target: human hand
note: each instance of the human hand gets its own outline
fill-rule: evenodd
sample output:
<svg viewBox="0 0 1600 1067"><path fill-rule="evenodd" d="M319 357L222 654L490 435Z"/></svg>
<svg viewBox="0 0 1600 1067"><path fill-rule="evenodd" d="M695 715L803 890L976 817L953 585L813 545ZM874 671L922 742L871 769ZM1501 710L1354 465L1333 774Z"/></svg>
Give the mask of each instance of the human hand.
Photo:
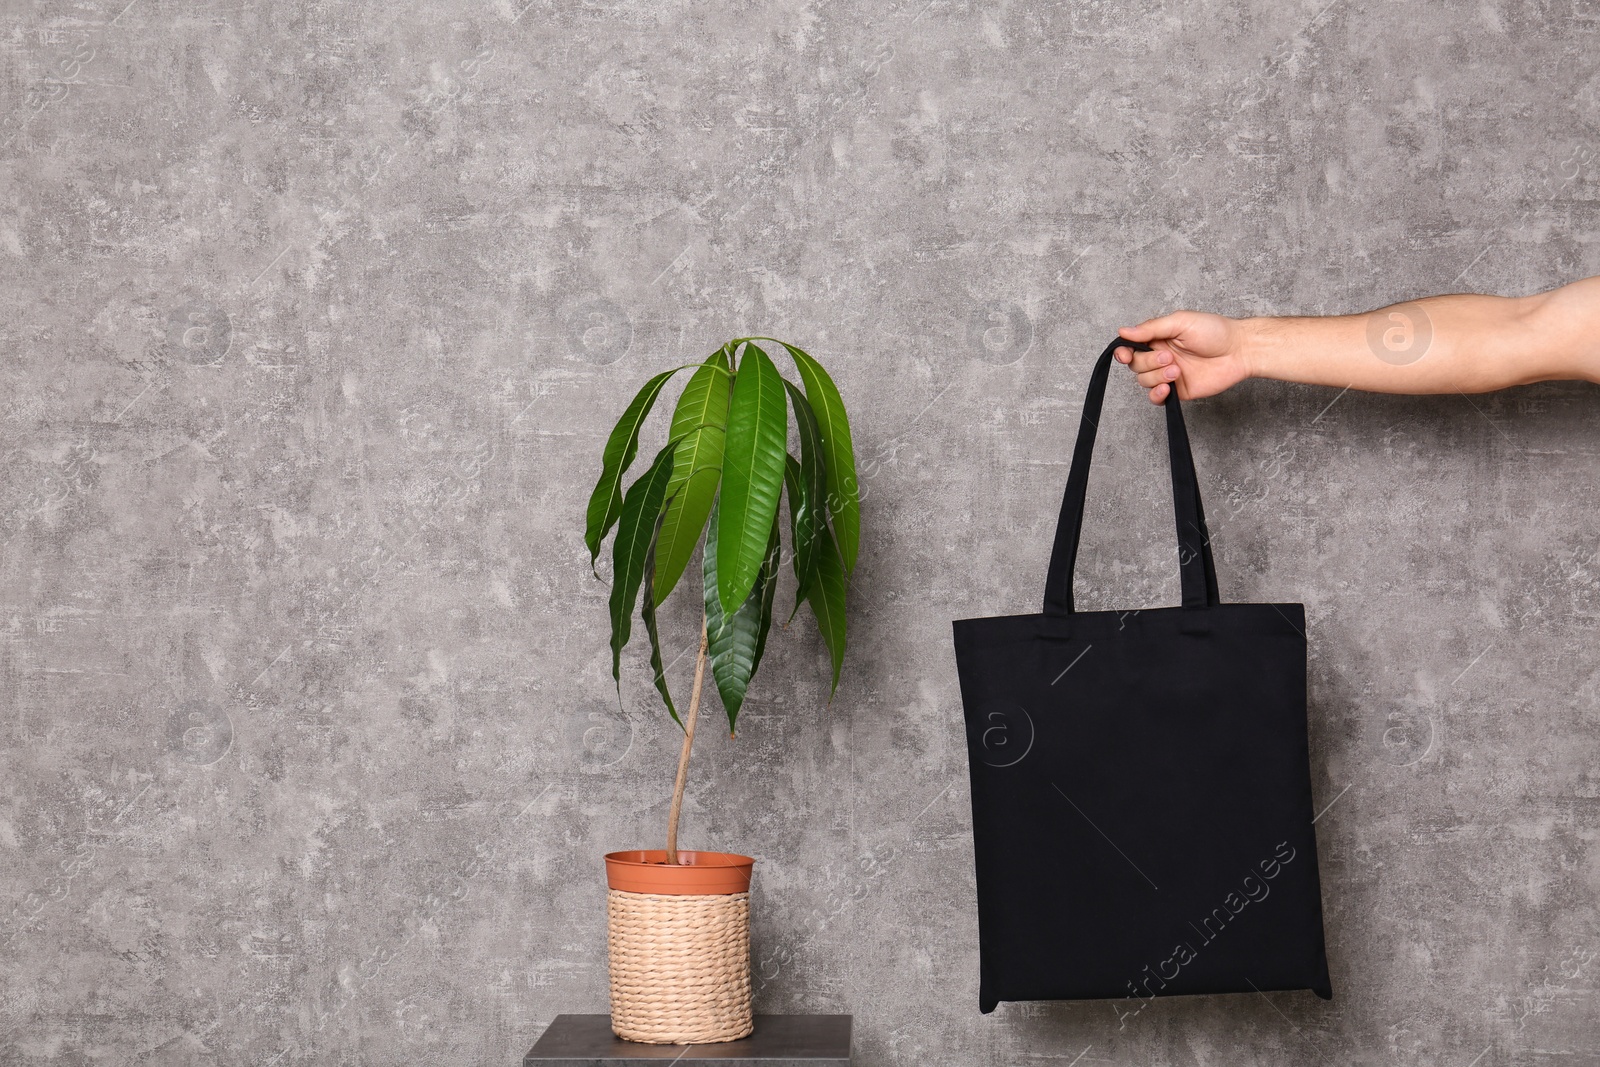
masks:
<svg viewBox="0 0 1600 1067"><path fill-rule="evenodd" d="M1153 351L1139 352L1129 348L1116 348L1113 358L1130 365L1140 385L1148 389L1151 403L1162 403L1175 383L1180 399L1186 400L1214 395L1251 376L1244 354L1244 331L1238 321L1213 314L1193 311L1177 311L1118 331L1121 338L1150 345Z"/></svg>

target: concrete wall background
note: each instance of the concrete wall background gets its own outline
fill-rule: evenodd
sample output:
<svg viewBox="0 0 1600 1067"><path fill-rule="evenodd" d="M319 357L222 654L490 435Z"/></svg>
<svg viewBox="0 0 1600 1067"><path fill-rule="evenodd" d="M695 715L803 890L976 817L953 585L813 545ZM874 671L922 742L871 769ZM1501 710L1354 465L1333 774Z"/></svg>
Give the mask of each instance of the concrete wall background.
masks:
<svg viewBox="0 0 1600 1067"><path fill-rule="evenodd" d="M1255 382L1189 409L1225 599L1305 601L1311 618L1314 778L1336 1001L1299 994L1157 1002L1121 1029L1109 1004L1012 1005L980 1018L966 769L948 622L1035 608L1089 360L1116 326L1181 304L1240 314L1346 312L1439 291L1532 292L1600 271L1599 8L1590 0L1489 0L1455 7L1359 2L906 3L264 5L37 1L4 9L1 147L0 731L0 1062L15 1064L513 1063L557 1012L605 1010L602 851L659 841L677 740L632 649L620 713L608 680L604 588L586 573L580 520L606 430L643 377L744 333L776 333L827 361L853 410L866 524L843 685L825 708L824 651L808 619L774 638L736 741L704 731L685 817L687 842L759 856L755 953L761 1011L853 1011L862 1064L1512 1064L1600 1062L1600 748L1596 748L1600 390L1558 383L1483 397L1389 398ZM1078 590L1092 608L1176 602L1159 419L1120 370L1112 389ZM694 609L675 596L665 618L686 692Z"/></svg>

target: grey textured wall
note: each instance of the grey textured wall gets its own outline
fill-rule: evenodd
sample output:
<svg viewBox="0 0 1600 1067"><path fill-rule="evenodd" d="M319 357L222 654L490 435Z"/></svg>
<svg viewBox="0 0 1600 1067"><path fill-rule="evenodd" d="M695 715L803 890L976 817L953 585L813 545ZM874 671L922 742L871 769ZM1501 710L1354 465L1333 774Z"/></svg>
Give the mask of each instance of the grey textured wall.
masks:
<svg viewBox="0 0 1600 1067"><path fill-rule="evenodd" d="M825 707L824 650L808 619L775 638L736 739L705 731L685 815L688 842L756 854L758 1009L854 1012L862 1064L1572 1064L1600 1062L1600 752L1597 748L1600 390L1560 383L1483 397L1392 398L1255 383L1189 409L1226 599L1304 600L1311 618L1314 776L1336 1001L1295 994L1157 1002L1122 1027L1109 1004L1009 1006L979 1017L969 810L949 620L1035 609L1088 361L1115 327L1180 304L1234 313L1344 312L1443 290L1527 293L1600 271L1599 10L1593 0L1490 0L1456 7L1368 2L657 3L189 4L166 0L11 1L3 14L0 506L0 776L0 1062L8 1064L511 1064L556 1013L605 1008L602 851L660 842L677 739L633 653L619 713L609 678L603 586L587 574L579 524L605 431L643 377L744 333L777 333L829 362L854 413L866 523L843 687ZM1158 418L1120 369L1109 408L1078 589L1095 608L1177 601ZM695 611L672 602L665 620L685 688Z"/></svg>

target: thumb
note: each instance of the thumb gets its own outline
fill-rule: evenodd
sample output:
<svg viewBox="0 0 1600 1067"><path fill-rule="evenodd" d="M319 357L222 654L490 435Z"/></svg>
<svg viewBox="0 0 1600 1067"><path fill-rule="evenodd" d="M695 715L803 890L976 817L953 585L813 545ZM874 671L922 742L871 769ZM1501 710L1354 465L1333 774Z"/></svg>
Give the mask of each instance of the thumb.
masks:
<svg viewBox="0 0 1600 1067"><path fill-rule="evenodd" d="M1126 340L1144 343L1174 337L1180 334L1189 323L1190 313L1186 311L1177 311L1166 315L1151 319L1132 327L1124 327L1118 331L1119 335Z"/></svg>

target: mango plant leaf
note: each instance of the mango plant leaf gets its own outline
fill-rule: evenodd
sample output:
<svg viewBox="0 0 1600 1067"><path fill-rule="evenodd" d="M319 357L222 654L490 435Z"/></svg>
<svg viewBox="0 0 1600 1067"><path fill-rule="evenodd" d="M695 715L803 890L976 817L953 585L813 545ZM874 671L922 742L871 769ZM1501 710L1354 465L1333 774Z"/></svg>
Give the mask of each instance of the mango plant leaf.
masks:
<svg viewBox="0 0 1600 1067"><path fill-rule="evenodd" d="M683 367L678 367L661 373L649 379L630 403L609 436L602 455L602 472L587 505L585 541L591 555L591 569L597 559L601 543L621 514L623 502L620 480L636 456L640 429L666 382Z"/></svg>
<svg viewBox="0 0 1600 1067"><path fill-rule="evenodd" d="M801 444L801 457L789 490L791 537L794 553L794 570L798 584L796 606L808 596L816 575L818 533L826 525L823 511L826 488L825 456L817 422L811 406L798 388L786 380L784 384L794 411Z"/></svg>
<svg viewBox="0 0 1600 1067"><path fill-rule="evenodd" d="M732 733L764 642L763 605L770 611L771 597L760 580L768 571L767 562L774 561L775 551L764 556L755 587L736 612L726 615L721 607L718 559L719 522L717 512L723 507L719 499L708 524L703 559L704 596L710 666Z"/></svg>
<svg viewBox="0 0 1600 1067"><path fill-rule="evenodd" d="M792 356L805 386L806 395L817 421L827 457L827 509L832 518L845 572L853 571L858 552L860 523L860 508L856 470L848 418L840 394L830 376L814 358L795 346L780 341Z"/></svg>
<svg viewBox="0 0 1600 1067"><path fill-rule="evenodd" d="M763 562L762 571L752 595L759 593L761 599L759 611L759 628L751 666L751 678L758 670L771 624L776 594L777 578L781 565L779 526L775 515L770 537L767 554ZM730 731L733 725L730 720Z"/></svg>
<svg viewBox="0 0 1600 1067"><path fill-rule="evenodd" d="M811 506L804 498L805 492L801 481L800 464L792 455L786 455L785 481L790 503L790 532L791 544L796 544L796 519L800 509ZM797 584L795 603L790 615L784 624L786 628L792 622L800 607L807 600L808 592L805 586ZM798 580L801 565L797 547L793 561ZM810 551L815 552L814 542ZM814 556L812 566L814 575Z"/></svg>
<svg viewBox="0 0 1600 1067"><path fill-rule="evenodd" d="M667 485L674 466L673 458L676 442L669 442L657 455L650 468L628 490L621 506L614 546L613 584L609 604L612 630L613 672L620 700L620 655L631 634L631 618L644 574L646 557L657 526Z"/></svg>
<svg viewBox="0 0 1600 1067"><path fill-rule="evenodd" d="M838 684L846 643L846 627L845 604L848 583L840 555L828 531L824 528L819 536L817 579L808 599L831 658L832 668L832 684L830 690L830 703Z"/></svg>
<svg viewBox="0 0 1600 1067"><path fill-rule="evenodd" d="M674 411L668 437L679 440L672 481L666 490L670 501L664 514L657 551L658 563L653 585L656 604L663 602L679 580L704 530L721 477L728 415L731 378L726 349L714 353L692 375Z"/></svg>
<svg viewBox="0 0 1600 1067"><path fill-rule="evenodd" d="M759 576L780 499L787 444L787 405L783 382L769 356L755 344L747 342L733 384L718 505L717 572L720 605L724 616L743 606Z"/></svg>
<svg viewBox="0 0 1600 1067"><path fill-rule="evenodd" d="M666 513L662 513L655 524L645 558L642 580L641 601L641 616L647 632L651 649L650 658L654 683L664 701L671 716L681 727L682 723L675 709L665 677L656 617L657 602L653 590L660 532Z"/></svg>

